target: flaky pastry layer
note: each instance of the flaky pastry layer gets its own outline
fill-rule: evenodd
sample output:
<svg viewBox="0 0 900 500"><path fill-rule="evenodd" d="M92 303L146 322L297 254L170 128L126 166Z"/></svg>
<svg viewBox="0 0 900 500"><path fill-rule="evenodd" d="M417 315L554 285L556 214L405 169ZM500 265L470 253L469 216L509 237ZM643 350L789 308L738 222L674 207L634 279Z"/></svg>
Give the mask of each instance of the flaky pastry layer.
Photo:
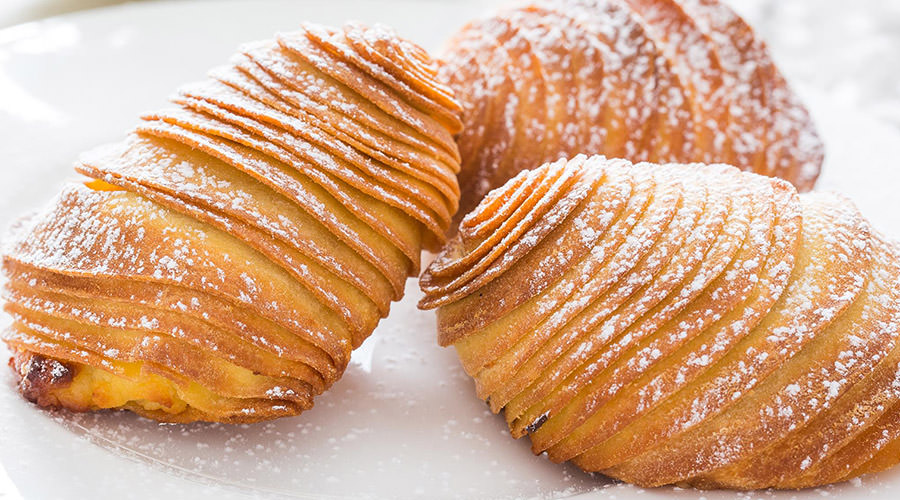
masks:
<svg viewBox="0 0 900 500"><path fill-rule="evenodd" d="M454 346L466 371L475 379L478 395L504 416L514 437L530 436L533 452L643 486L685 484L705 488L806 488L844 480L895 465L900 447L900 246L874 231L849 200L832 193L799 194L789 183L722 165L649 164L580 156L521 173L491 194L465 218L455 236L422 276L423 308L437 308L439 343Z"/></svg>
<svg viewBox="0 0 900 500"><path fill-rule="evenodd" d="M173 107L148 114L124 140L83 154L75 168L93 181L68 185L47 210L23 221L4 251L5 308L14 321L2 337L15 354L10 364L19 376L21 393L38 404L75 410L128 409L157 420L247 422L297 414L313 406L313 398L337 381L349 362L350 352L364 341L402 293L407 277L418 273L421 249L438 249L457 207L459 154L452 136L462 128L452 90L437 82L435 65L423 50L384 27L349 24L338 30L315 25L243 47L227 66L214 69L207 80L183 87L172 99Z"/></svg>
<svg viewBox="0 0 900 500"><path fill-rule="evenodd" d="M465 126L458 139L462 159L460 217L471 211L484 195L522 171L543 163L578 154L599 154L634 161L728 163L756 173L784 178L803 191L812 188L823 160L823 147L807 112L774 64L764 44L738 15L718 0L532 0L468 24L452 38L442 57L441 76L455 91L463 107Z"/></svg>

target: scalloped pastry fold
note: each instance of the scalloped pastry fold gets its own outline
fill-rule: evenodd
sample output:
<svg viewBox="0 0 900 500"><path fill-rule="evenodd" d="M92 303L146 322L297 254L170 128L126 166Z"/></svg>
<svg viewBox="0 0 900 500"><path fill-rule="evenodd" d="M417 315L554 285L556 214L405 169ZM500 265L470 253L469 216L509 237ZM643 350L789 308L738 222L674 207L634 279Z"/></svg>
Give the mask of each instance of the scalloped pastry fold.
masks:
<svg viewBox="0 0 900 500"><path fill-rule="evenodd" d="M403 292L407 277L418 274L421 249L439 249L459 201L459 155L452 136L462 128L452 91L436 81L436 67L424 51L386 28L348 24L340 30L305 24L301 30L243 47L229 65L212 71L208 80L183 87L172 99L174 107L149 114L124 140L84 154L75 167L92 181L68 185L47 210L22 221L4 250L5 306L14 323L2 336L15 354L9 363L20 377L20 392L40 405L84 411L121 407L163 421L247 422L299 414L343 374L352 350L365 340Z"/></svg>
<svg viewBox="0 0 900 500"><path fill-rule="evenodd" d="M478 395L497 413L502 411L514 438L529 435L534 452L642 486L685 484L705 488L803 488L845 480L895 465L900 447L900 246L874 231L849 200L832 193L799 194L789 183L722 165L652 164L579 156L521 173L489 195L461 221L459 231L421 277L422 308L437 308L439 343L454 346L467 373L475 379Z"/></svg>
<svg viewBox="0 0 900 500"><path fill-rule="evenodd" d="M440 76L453 88L463 107L465 126L458 139L462 159L460 217L472 210L484 195L521 171L557 159L583 153L625 158L632 161L728 163L753 172L787 179L803 192L813 187L823 159L823 147L807 112L774 64L764 44L738 15L717 0L533 0L468 24L452 38L442 57Z"/></svg>

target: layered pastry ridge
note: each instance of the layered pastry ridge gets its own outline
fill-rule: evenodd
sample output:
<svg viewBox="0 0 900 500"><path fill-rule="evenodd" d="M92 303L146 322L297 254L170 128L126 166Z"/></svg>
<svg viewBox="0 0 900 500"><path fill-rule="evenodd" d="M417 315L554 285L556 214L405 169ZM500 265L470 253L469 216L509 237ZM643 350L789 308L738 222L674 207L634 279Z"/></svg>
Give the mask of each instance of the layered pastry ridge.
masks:
<svg viewBox="0 0 900 500"><path fill-rule="evenodd" d="M478 396L504 416L514 437L530 436L533 452L643 486L683 484L706 488L803 488L845 480L895 465L900 437L900 348L900 247L874 231L849 200L832 193L800 194L787 182L720 165L630 163L623 160L579 156L523 172L489 195L462 220L458 232L422 276L423 308L437 308L439 343L455 347L466 372L475 379Z"/></svg>
<svg viewBox="0 0 900 500"><path fill-rule="evenodd" d="M207 80L180 88L169 108L148 114L124 140L83 154L75 168L92 180L68 185L47 210L22 221L4 250L5 308L15 320L2 337L15 354L9 363L20 377L19 389L37 404L82 411L121 407L158 420L245 422L298 414L343 374L352 350L365 340L403 292L406 277L418 274L421 249L439 249L459 201L459 154L452 136L460 131L459 109L451 90L437 81L435 64L424 51L387 28L347 24L341 30L314 25L243 47L228 65L213 70Z"/></svg>
<svg viewBox="0 0 900 500"><path fill-rule="evenodd" d="M489 190L496 188L521 171L549 161L584 153L626 158L632 161L728 163L753 172L785 178L803 192L814 186L823 158L823 148L809 115L774 64L764 44L741 18L717 0L535 0L468 24L451 39L442 57L441 76L455 91L464 109L465 127L458 138L462 158L460 215L470 212Z"/></svg>

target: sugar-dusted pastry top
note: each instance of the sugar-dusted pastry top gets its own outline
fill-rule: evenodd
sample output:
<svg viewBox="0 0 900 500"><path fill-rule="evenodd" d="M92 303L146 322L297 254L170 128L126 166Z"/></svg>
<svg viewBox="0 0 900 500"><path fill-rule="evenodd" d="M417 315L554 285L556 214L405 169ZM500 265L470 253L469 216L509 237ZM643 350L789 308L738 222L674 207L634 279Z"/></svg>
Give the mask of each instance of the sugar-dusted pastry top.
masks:
<svg viewBox="0 0 900 500"><path fill-rule="evenodd" d="M799 194L786 182L719 165L648 164L579 156L521 173L491 193L463 219L457 234L421 277L425 308L437 307L439 342L455 347L466 371L475 378L478 395L504 416L515 438L529 434L534 452L644 486L671 484L744 489L809 487L840 481L893 466L900 458L900 247L874 231L849 200L832 193Z"/></svg>
<svg viewBox="0 0 900 500"><path fill-rule="evenodd" d="M315 25L243 47L228 65L213 70L207 80L180 88L171 107L148 115L124 140L83 154L75 169L94 180L67 186L47 210L24 221L4 250L5 307L14 320L2 338L11 348L22 394L41 405L80 410L124 408L158 420L244 422L296 414L312 406L312 399L340 377L354 348L360 345L403 292L406 277L418 273L421 248L438 249L458 204L459 155L452 136L460 130L459 108L448 88L436 81L436 67L423 50L384 27L349 24L338 30Z"/></svg>
<svg viewBox="0 0 900 500"><path fill-rule="evenodd" d="M462 159L461 184L461 214L469 213L489 190L496 188L521 171L549 161L578 154L600 154L634 161L728 163L757 173L785 178L803 192L814 186L823 158L823 148L809 115L774 64L764 44L738 15L717 0L533 0L470 23L452 38L442 57L441 76L455 90L464 110L464 128L458 139Z"/></svg>

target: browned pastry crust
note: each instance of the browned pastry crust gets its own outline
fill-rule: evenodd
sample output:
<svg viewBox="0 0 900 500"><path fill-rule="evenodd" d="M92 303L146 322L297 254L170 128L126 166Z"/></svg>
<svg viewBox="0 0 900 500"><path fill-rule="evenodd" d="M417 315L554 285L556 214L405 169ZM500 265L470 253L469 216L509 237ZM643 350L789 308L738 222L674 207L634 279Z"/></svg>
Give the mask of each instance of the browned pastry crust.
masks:
<svg viewBox="0 0 900 500"><path fill-rule="evenodd" d="M773 63L764 44L741 18L717 0L535 0L469 24L453 37L442 57L441 75L455 91L464 109L465 128L457 138L462 155L460 217L472 210L484 195L520 172L545 162L584 153L626 158L632 161L729 163L753 172L785 178L803 192L814 186L823 158L823 149L809 115Z"/></svg>
<svg viewBox="0 0 900 500"><path fill-rule="evenodd" d="M173 99L174 107L144 116L141 124L122 141L84 154L75 168L94 180L67 186L47 210L23 222L3 255L5 309L15 321L2 337L15 354L10 364L20 377L20 391L36 404L82 411L122 407L159 420L245 422L298 414L342 375L353 349L363 342L402 293L407 276L418 274L421 249L439 249L458 203L458 152L452 136L462 127L451 91L436 81L436 67L423 50L385 28L349 24L338 30L314 25L242 48L230 65L214 70L208 80L182 88Z"/></svg>
<svg viewBox="0 0 900 500"><path fill-rule="evenodd" d="M741 172L729 166L632 164L622 160L580 156L523 172L495 191L462 220L458 233L422 276L423 308L438 307L439 343L455 346L465 370L475 379L478 394L496 412L502 411L514 437L529 435L535 452L643 486L686 484L706 488L800 488L827 484L890 467L900 460L900 247L874 231L848 200L832 193L799 194L787 181Z"/></svg>

